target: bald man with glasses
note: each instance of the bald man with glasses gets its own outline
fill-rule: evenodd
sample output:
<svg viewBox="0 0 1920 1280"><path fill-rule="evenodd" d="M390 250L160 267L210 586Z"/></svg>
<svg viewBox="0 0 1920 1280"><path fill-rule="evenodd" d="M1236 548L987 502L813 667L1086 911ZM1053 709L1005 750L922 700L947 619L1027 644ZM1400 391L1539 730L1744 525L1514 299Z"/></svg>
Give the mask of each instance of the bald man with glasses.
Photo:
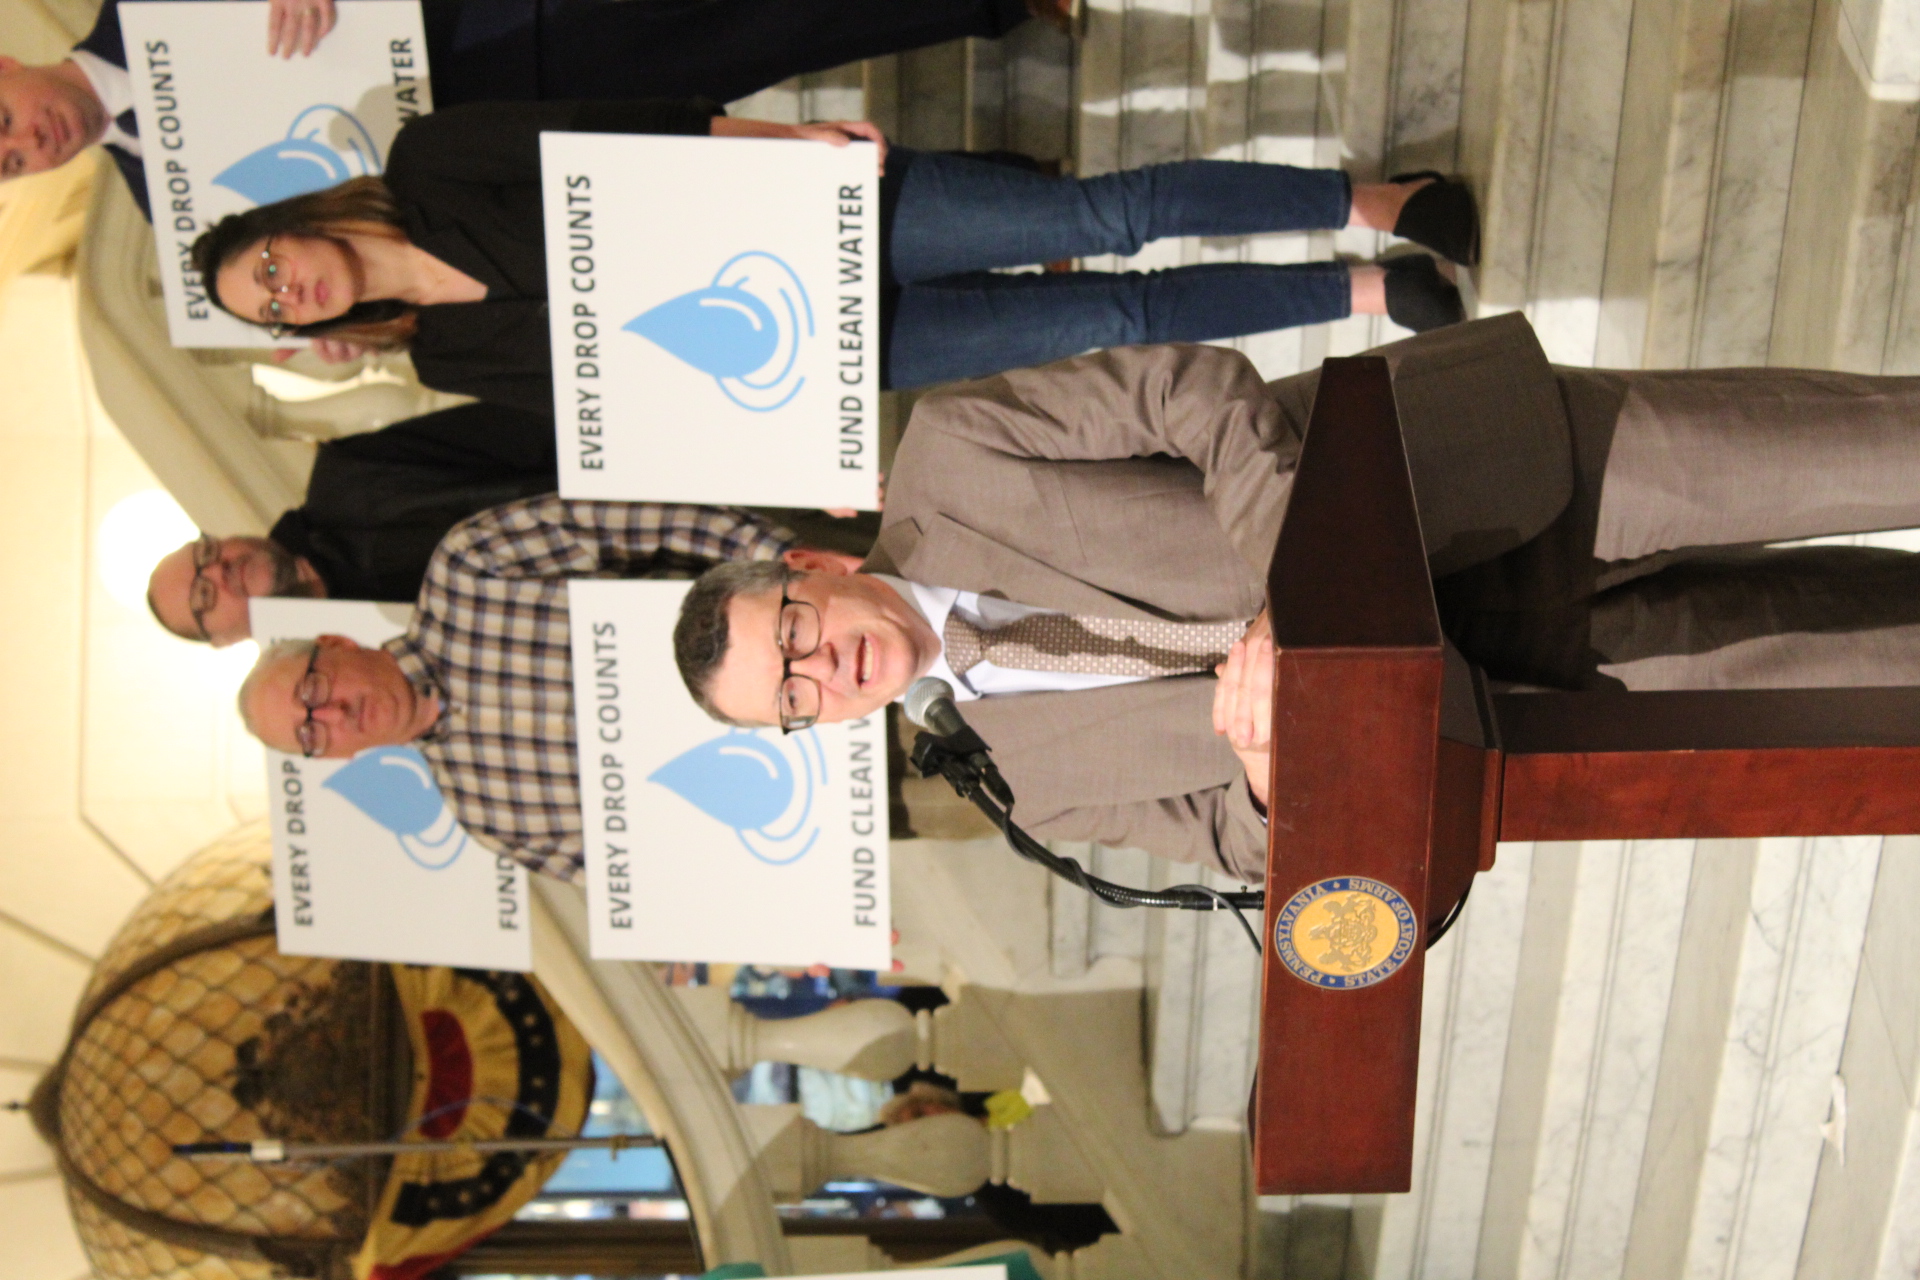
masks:
<svg viewBox="0 0 1920 1280"><path fill-rule="evenodd" d="M161 560L149 580L148 608L165 629L181 637L223 647L250 636L249 600L256 596L323 598L330 592L312 563L267 538L240 536L221 537L204 533Z"/></svg>

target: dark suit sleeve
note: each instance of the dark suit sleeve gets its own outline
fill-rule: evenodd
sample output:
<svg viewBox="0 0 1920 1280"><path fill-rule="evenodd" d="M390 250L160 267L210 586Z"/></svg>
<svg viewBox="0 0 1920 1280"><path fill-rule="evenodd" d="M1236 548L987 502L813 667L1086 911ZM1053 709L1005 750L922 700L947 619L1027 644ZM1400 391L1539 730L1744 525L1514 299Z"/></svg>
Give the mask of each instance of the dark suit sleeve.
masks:
<svg viewBox="0 0 1920 1280"><path fill-rule="evenodd" d="M104 148L124 179L136 205L148 222L152 221L149 197L142 160L129 154L117 147Z"/></svg>
<svg viewBox="0 0 1920 1280"><path fill-rule="evenodd" d="M107 0L102 6L93 29L75 48L89 53L117 67L127 68L127 61L122 30L117 10L118 0Z"/></svg>
<svg viewBox="0 0 1920 1280"><path fill-rule="evenodd" d="M374 465L429 468L459 473L464 476L541 477L553 480L556 470L556 443L552 418L493 404L477 403L451 407L396 422L379 430L345 436L321 446L322 455Z"/></svg>
<svg viewBox="0 0 1920 1280"><path fill-rule="evenodd" d="M116 67L126 68L128 64L116 0L108 0L102 6L93 29L75 46L76 50L85 51ZM121 173L137 206L150 223L152 219L142 160L117 148L109 147L107 153Z"/></svg>
<svg viewBox="0 0 1920 1280"><path fill-rule="evenodd" d="M723 112L714 104L698 99L639 99L630 101L524 102L467 103L417 117L401 129L389 154L389 173L402 175L402 182L434 181L487 186L538 182L540 161L539 135L543 132L583 132L706 135L713 117Z"/></svg>

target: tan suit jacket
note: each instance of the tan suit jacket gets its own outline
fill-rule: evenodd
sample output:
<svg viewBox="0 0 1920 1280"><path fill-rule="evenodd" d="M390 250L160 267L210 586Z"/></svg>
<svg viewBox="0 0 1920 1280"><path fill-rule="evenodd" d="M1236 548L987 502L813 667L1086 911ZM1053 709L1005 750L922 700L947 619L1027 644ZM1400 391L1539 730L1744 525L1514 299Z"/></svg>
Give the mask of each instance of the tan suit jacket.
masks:
<svg viewBox="0 0 1920 1280"><path fill-rule="evenodd" d="M1244 356L1223 347L1157 346L1113 350L945 389L920 401L891 471L881 534L864 567L922 583L987 593L1025 604L1091 615L1213 620L1251 618L1263 605L1266 570L1285 509L1317 374L1265 384ZM1016 819L1038 835L1144 848L1173 860L1205 862L1248 882L1264 877L1266 834L1235 754L1211 729L1213 679L1166 679L1086 691L989 697L966 707L1017 795ZM1529 326L1516 314L1439 331L1387 347L1432 567L1446 573L1503 553L1541 531L1567 503L1573 484L1569 428L1554 376Z"/></svg>

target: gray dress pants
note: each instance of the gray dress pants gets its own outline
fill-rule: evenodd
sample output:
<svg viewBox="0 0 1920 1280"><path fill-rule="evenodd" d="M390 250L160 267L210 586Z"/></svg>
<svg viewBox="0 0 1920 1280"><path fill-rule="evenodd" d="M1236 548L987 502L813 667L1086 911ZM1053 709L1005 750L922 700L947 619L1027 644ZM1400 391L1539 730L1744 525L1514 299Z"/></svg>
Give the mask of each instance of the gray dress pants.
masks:
<svg viewBox="0 0 1920 1280"><path fill-rule="evenodd" d="M1575 440L1576 485L1568 510L1542 537L1499 560L1435 583L1445 622L1461 648L1499 677L1555 686L1648 689L1920 685L1920 554L1849 546L1771 547L1770 543L1920 526L1920 378L1766 369L1624 372L1559 369L1558 373Z"/></svg>

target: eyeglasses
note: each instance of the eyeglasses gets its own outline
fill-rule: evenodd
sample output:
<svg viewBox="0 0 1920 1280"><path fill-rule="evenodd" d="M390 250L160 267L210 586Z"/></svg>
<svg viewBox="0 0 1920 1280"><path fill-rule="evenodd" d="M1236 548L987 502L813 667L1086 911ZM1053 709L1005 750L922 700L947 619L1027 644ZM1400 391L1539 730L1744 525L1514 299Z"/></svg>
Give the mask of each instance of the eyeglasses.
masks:
<svg viewBox="0 0 1920 1280"><path fill-rule="evenodd" d="M793 674L791 663L809 657L817 651L823 637L819 612L811 603L792 600L783 586L776 638L776 644L783 659L783 673L778 695L778 722L783 733L789 734L812 727L818 720L822 707L822 693L819 683L810 676Z"/></svg>
<svg viewBox="0 0 1920 1280"><path fill-rule="evenodd" d="M205 615L218 603L220 587L207 573L220 562L222 540L212 535L203 533L195 542L192 555L194 573L189 586L188 601L190 613L202 640L211 643L211 636L205 622Z"/></svg>
<svg viewBox="0 0 1920 1280"><path fill-rule="evenodd" d="M272 253L273 237L268 236L260 253L260 261L253 274L254 283L271 296L260 311L261 320L281 337L286 325L284 311L277 297L292 287L284 280L287 274L287 260Z"/></svg>
<svg viewBox="0 0 1920 1280"><path fill-rule="evenodd" d="M317 670L317 660L322 650L317 644L313 650L303 676L294 688L293 695L297 702L306 709L306 716L295 732L296 741L304 758L313 758L324 754L329 742L327 725L314 719L314 712L329 703L331 696L331 679L327 674Z"/></svg>

